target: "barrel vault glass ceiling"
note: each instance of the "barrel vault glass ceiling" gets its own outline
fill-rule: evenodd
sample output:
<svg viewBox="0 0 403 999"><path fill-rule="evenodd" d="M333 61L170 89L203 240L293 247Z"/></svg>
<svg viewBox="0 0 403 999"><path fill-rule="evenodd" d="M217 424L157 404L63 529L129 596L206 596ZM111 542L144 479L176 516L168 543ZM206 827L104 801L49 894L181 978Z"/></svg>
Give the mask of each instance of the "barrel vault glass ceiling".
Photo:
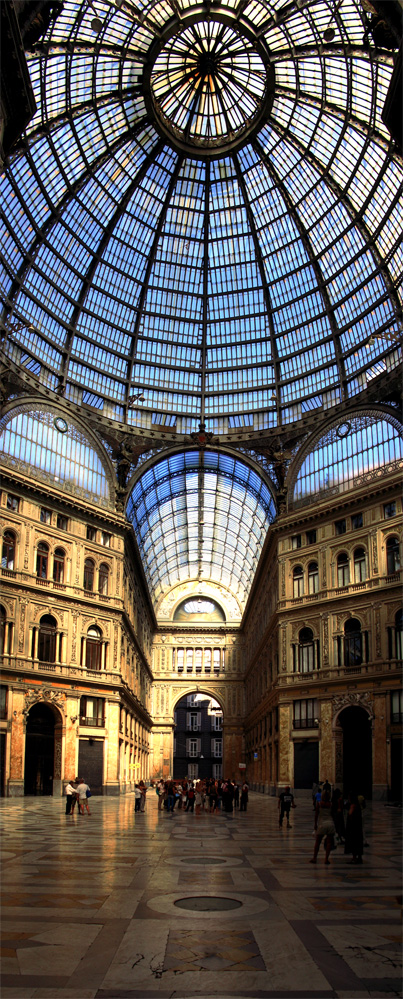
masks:
<svg viewBox="0 0 403 999"><path fill-rule="evenodd" d="M60 398L88 406L136 433L160 426L184 439L202 425L221 438L252 430L274 435L307 415L355 398L379 373L392 370L398 362L401 207L401 162L380 117L393 67L393 54L364 39L364 16L359 0L215 0L201 4L186 0L122 0L88 3L65 0L63 11L45 37L27 56L38 108L1 181L6 226L1 241L4 320L10 329L6 346L10 360L28 370Z"/></svg>

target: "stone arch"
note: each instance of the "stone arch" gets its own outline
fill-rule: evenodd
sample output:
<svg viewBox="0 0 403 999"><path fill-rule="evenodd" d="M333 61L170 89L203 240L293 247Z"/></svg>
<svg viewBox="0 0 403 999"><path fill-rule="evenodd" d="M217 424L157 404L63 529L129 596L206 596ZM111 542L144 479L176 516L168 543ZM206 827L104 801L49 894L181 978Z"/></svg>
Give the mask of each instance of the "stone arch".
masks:
<svg viewBox="0 0 403 999"><path fill-rule="evenodd" d="M61 794L62 774L62 743L65 726L66 698L64 694L47 687L40 690L29 689L25 695L25 704L23 713L25 725L25 794L56 795ZM40 752L36 745L36 740L30 739L31 722L35 722L35 716L41 717L41 713L48 724L44 742L45 752ZM49 723L53 715L53 732ZM33 772L36 765L36 774Z"/></svg>
<svg viewBox="0 0 403 999"><path fill-rule="evenodd" d="M343 788L344 795L353 789L368 798L372 798L372 723L374 716L373 704L369 692L346 692L333 698L332 703L333 713L332 726L334 743L335 759L334 771L335 777L335 784Z"/></svg>

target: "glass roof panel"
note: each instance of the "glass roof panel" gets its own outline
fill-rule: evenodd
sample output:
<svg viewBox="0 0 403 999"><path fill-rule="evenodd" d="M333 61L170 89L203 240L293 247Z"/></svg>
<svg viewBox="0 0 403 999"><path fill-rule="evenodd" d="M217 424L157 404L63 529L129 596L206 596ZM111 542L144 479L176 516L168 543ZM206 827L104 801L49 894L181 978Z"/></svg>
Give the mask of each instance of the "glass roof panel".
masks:
<svg viewBox="0 0 403 999"><path fill-rule="evenodd" d="M155 426L172 427L182 440L202 423L215 435L261 430L276 433L318 407L353 400L379 372L397 367L401 308L402 163L380 117L393 69L393 52L376 49L371 38L364 39L365 19L359 0L283 4L280 0L223 1L210 18L194 0L158 0L114 5L99 0L100 34L93 34L93 5L65 0L63 11L27 59L39 108L1 178L6 222L2 241L4 302L3 321L9 328L5 349L14 362L30 366L45 387L136 430L151 432Z"/></svg>
<svg viewBox="0 0 403 999"><path fill-rule="evenodd" d="M244 607L256 569L267 530L275 515L275 506L269 487L250 466L236 458L210 451L191 451L161 460L145 471L132 488L127 507L127 513L137 540L152 598L156 601L166 589L180 579L198 580L201 588L205 581L226 585L236 595L240 605ZM162 536L169 541L162 547L157 543Z"/></svg>

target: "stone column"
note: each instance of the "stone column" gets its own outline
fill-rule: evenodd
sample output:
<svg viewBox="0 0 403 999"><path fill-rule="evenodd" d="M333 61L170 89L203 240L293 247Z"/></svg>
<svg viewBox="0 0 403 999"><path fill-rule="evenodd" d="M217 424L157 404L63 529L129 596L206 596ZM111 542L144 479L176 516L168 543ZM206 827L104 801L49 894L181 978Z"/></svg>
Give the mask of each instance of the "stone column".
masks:
<svg viewBox="0 0 403 999"><path fill-rule="evenodd" d="M335 764L333 749L332 716L332 705L330 701L325 701L321 703L321 736L319 750L319 779L323 782L326 778L330 783L334 783L335 778L335 774L334 770Z"/></svg>
<svg viewBox="0 0 403 999"><path fill-rule="evenodd" d="M119 794L119 734L120 706L118 701L108 701L108 719L107 728L108 732L106 752L106 771L104 778L103 793L110 796Z"/></svg>
<svg viewBox="0 0 403 999"><path fill-rule="evenodd" d="M278 760L278 785L282 788L291 783L290 770L291 772L291 760L290 755L293 750L293 744L290 739L289 724L289 703L279 704L279 715Z"/></svg>
<svg viewBox="0 0 403 999"><path fill-rule="evenodd" d="M374 694L374 717L372 723L372 751L373 755L372 766L373 781L372 792L374 800L387 800L388 790L387 759L387 713L386 694Z"/></svg>
<svg viewBox="0 0 403 999"><path fill-rule="evenodd" d="M243 750L243 736L241 728L239 724L232 724L224 722L223 727L223 778L236 779L240 775L239 763L244 761Z"/></svg>
<svg viewBox="0 0 403 999"><path fill-rule="evenodd" d="M11 721L10 744L10 775L8 783L8 793L10 797L19 797L24 795L25 742L25 717L23 713L25 706L25 701L23 691L16 690L12 690Z"/></svg>

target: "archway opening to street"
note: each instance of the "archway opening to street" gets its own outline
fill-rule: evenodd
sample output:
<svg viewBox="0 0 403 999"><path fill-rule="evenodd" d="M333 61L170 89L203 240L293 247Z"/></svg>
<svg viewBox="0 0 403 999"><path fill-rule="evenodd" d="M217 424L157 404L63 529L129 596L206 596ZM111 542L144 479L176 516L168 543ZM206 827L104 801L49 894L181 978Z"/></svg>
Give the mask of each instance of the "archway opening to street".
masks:
<svg viewBox="0 0 403 999"><path fill-rule="evenodd" d="M359 706L352 706L344 709L341 713L339 719L343 734L343 790L346 795L351 791L362 794L368 799L372 798L372 743L371 720L367 712Z"/></svg>
<svg viewBox="0 0 403 999"><path fill-rule="evenodd" d="M175 780L221 779L223 775L223 714L221 706L217 700L209 694L197 691L183 695L176 704L174 716L175 728L174 735L173 776Z"/></svg>
<svg viewBox="0 0 403 999"><path fill-rule="evenodd" d="M53 794L54 763L55 753L55 717L51 708L45 704L41 703L32 706L28 715L26 731L25 768L24 791L25 795L33 795L44 796Z"/></svg>

